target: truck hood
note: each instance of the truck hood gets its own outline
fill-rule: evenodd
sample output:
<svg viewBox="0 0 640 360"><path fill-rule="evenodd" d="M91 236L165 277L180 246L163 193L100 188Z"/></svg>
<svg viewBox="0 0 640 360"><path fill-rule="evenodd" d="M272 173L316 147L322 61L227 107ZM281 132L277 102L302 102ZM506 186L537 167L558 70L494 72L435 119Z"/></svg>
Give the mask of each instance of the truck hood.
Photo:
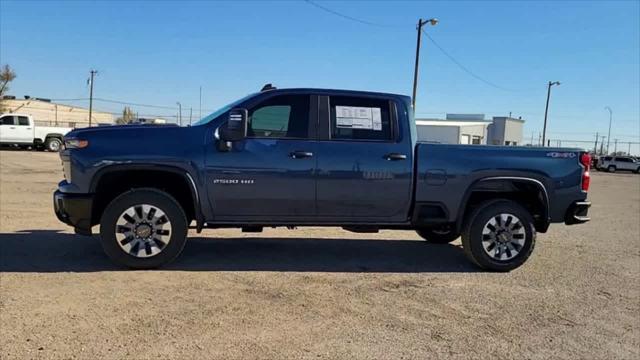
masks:
<svg viewBox="0 0 640 360"><path fill-rule="evenodd" d="M66 134L65 138L80 138L85 139L97 135L106 135L111 132L113 136L120 136L124 133L145 133L149 131L155 132L159 131L164 133L169 132L174 132L179 131L181 127L176 124L130 124L126 125L114 125L82 128L76 129Z"/></svg>

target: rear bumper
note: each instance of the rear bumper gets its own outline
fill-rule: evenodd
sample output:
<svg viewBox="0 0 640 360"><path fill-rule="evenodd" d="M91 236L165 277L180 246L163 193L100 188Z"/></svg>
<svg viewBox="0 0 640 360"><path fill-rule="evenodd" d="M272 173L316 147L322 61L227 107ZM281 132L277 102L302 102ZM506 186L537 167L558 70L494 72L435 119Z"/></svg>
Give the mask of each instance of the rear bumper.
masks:
<svg viewBox="0 0 640 360"><path fill-rule="evenodd" d="M74 227L77 233L91 235L91 219L93 199L93 195L89 194L78 194L64 193L58 190L53 193L54 210L57 217L61 222Z"/></svg>
<svg viewBox="0 0 640 360"><path fill-rule="evenodd" d="M565 215L565 224L569 225L585 223L591 219L588 216L588 211L592 203L588 201L577 201L573 203L568 209Z"/></svg>

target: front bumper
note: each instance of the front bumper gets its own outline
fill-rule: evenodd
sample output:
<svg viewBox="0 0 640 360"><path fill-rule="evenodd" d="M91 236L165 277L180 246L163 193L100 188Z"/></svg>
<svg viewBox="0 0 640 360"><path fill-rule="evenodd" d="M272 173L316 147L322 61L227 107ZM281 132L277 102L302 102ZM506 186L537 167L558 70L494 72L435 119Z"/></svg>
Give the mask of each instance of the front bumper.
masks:
<svg viewBox="0 0 640 360"><path fill-rule="evenodd" d="M58 190L53 193L54 210L57 217L60 221L75 228L76 233L90 235L91 233L91 221L93 198L93 194L80 194L64 193Z"/></svg>
<svg viewBox="0 0 640 360"><path fill-rule="evenodd" d="M570 225L575 224L579 224L587 222L591 219L588 216L588 211L592 203L588 201L577 201L573 203L568 209L565 216L565 224Z"/></svg>

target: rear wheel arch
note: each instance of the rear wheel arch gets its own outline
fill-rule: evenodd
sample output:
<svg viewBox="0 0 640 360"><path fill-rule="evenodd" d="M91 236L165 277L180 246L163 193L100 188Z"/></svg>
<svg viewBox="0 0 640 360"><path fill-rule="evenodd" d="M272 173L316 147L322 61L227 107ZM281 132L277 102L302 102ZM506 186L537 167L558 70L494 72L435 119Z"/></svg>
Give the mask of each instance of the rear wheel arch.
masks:
<svg viewBox="0 0 640 360"><path fill-rule="evenodd" d="M97 224L103 212L110 202L120 195L133 189L142 188L153 188L167 193L177 200L185 212L188 221L196 220L198 232L203 227L203 218L200 207L200 196L194 179L187 170L168 166L122 165L112 165L100 170L94 175L90 187L90 192L95 194L92 212L92 224Z"/></svg>
<svg viewBox="0 0 640 360"><path fill-rule="evenodd" d="M538 232L546 232L550 223L549 194L546 185L541 181L535 178L515 176L500 176L498 177L487 177L476 180L468 189L462 201L458 214L456 228L461 230L466 217L480 204L485 201L495 199L503 199L515 201L529 211L535 219L535 227Z"/></svg>

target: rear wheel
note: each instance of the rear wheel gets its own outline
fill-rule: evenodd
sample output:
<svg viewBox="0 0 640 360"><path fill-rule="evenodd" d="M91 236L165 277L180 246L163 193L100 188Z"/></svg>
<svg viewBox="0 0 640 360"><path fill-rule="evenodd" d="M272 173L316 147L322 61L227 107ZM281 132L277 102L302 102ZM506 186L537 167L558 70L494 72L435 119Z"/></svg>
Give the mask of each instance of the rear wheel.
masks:
<svg viewBox="0 0 640 360"><path fill-rule="evenodd" d="M462 242L465 253L470 260L484 269L496 271L510 271L522 265L529 257L534 249L536 233L532 216L528 211L515 202L507 200L494 200L482 203L466 218L462 236Z"/></svg>
<svg viewBox="0 0 640 360"><path fill-rule="evenodd" d="M106 208L101 218L100 227L101 242L106 253L114 262L127 267L138 269L146 269L159 267L172 261L180 254L186 242L187 230L187 221L184 211L173 197L161 191L153 189L135 189L117 197Z"/></svg>
<svg viewBox="0 0 640 360"><path fill-rule="evenodd" d="M438 244L444 244L449 243L457 239L461 235L449 226L440 228L418 229L416 230L417 234L427 241L431 243Z"/></svg>
<svg viewBox="0 0 640 360"><path fill-rule="evenodd" d="M46 150L53 152L57 152L60 151L62 145L62 141L60 139L51 137L52 138L47 138L45 142L45 146Z"/></svg>

